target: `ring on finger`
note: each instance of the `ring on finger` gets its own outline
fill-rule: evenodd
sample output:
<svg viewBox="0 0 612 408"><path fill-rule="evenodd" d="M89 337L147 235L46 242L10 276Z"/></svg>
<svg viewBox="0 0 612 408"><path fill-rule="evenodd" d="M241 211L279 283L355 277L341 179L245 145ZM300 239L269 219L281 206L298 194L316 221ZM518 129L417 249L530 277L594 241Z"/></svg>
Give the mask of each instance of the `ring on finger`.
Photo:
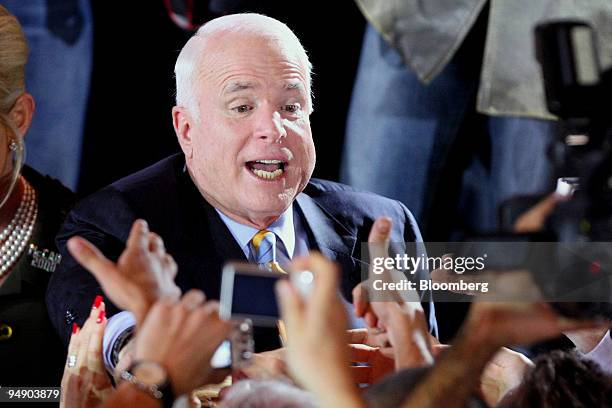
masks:
<svg viewBox="0 0 612 408"><path fill-rule="evenodd" d="M76 366L77 358L78 357L74 354L68 356L67 365L67 367L72 368Z"/></svg>

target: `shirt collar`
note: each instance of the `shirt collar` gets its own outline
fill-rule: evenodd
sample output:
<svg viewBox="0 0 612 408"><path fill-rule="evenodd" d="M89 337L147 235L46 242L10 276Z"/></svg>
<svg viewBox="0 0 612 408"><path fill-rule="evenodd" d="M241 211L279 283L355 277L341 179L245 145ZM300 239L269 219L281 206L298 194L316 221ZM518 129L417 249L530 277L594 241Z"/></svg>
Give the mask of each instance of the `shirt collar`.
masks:
<svg viewBox="0 0 612 408"><path fill-rule="evenodd" d="M274 222L266 230L273 232L282 242L290 259L293 258L295 247L295 234L293 218L293 204L291 204L287 210ZM249 243L253 237L259 230L253 227L242 224L230 218L215 208L222 220L228 228L248 259L250 251Z"/></svg>

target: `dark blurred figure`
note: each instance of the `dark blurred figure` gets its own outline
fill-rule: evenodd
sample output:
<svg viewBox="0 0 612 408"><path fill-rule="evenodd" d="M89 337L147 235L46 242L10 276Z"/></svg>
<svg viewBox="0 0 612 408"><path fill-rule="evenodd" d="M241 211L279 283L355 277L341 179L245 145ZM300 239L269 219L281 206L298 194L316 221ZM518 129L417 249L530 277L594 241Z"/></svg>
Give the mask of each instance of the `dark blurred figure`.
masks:
<svg viewBox="0 0 612 408"><path fill-rule="evenodd" d="M371 387L364 395L369 408L386 408L399 407L406 398L407 393L418 385L418 383L424 380L427 374L431 371L430 367L421 367L409 368L387 377ZM473 395L467 402L467 408L486 408L487 406L485 402Z"/></svg>
<svg viewBox="0 0 612 408"><path fill-rule="evenodd" d="M30 48L29 62L26 67L26 80L29 91L37 101L36 115L28 133L28 152L27 163L41 172L56 178L72 189L76 189L79 176L83 135L89 95L91 73L93 58L93 24L91 12L90 0L1 0L0 4L4 5L21 23Z"/></svg>
<svg viewBox="0 0 612 408"><path fill-rule="evenodd" d="M428 1L406 0L392 4L384 0L356 0L368 23L348 116L341 179L344 183L402 201L414 214L423 229L425 241L443 241L462 238L467 233L499 229L497 208L504 200L519 194L545 193L554 188L552 166L546 155L547 148L556 136L555 117L546 109L543 83L533 44L533 29L538 22L550 19L577 19L589 21L598 31L602 65L612 65L612 56L607 45L612 7L608 0L577 0L573 1L533 0L432 0Z"/></svg>
<svg viewBox="0 0 612 408"><path fill-rule="evenodd" d="M499 403L497 407L527 407L550 408L566 407L579 408L608 407L612 406L612 377L604 373L597 364L581 357L574 352L554 351L549 354L538 357L535 361L535 367L527 373L521 385L511 392Z"/></svg>

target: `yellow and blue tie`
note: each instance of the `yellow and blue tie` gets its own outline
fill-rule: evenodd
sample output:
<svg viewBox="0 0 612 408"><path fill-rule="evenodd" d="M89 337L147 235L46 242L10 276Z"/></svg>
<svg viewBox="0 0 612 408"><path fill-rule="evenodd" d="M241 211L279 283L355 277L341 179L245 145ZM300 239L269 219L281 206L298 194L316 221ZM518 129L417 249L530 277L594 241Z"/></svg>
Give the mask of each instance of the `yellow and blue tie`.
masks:
<svg viewBox="0 0 612 408"><path fill-rule="evenodd" d="M276 250L276 235L272 232L264 229L255 234L251 241L254 252L255 261L257 264L275 272L286 273L277 261ZM287 340L286 331L283 321L279 320L277 323L281 344L284 346Z"/></svg>
<svg viewBox="0 0 612 408"><path fill-rule="evenodd" d="M286 273L277 261L276 246L276 235L272 232L264 229L255 234L251 241L254 251L255 262L259 265L276 272Z"/></svg>

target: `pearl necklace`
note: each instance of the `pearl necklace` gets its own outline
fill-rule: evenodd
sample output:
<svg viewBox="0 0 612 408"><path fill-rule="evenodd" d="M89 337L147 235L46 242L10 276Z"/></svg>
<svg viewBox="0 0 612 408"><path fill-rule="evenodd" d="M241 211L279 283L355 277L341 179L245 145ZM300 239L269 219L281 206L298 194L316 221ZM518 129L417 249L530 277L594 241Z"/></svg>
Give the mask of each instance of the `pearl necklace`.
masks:
<svg viewBox="0 0 612 408"><path fill-rule="evenodd" d="M0 278L4 277L18 261L32 235L38 211L36 191L31 186L23 176L19 178L24 187L24 190L19 207L8 226L0 233Z"/></svg>

